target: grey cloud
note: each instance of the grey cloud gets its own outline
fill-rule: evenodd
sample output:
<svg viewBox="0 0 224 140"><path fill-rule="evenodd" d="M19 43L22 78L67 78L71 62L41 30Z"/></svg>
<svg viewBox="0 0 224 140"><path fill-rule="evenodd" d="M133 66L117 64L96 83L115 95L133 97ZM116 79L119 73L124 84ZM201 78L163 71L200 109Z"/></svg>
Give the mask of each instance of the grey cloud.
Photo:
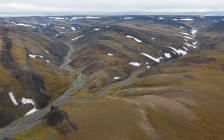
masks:
<svg viewBox="0 0 224 140"><path fill-rule="evenodd" d="M77 14L84 13L82 14L101 13L119 13L117 12L126 13L159 13L164 14L171 13L169 14L176 13L224 13L224 7L223 9L224 1L222 0L9 0L0 0L1 3L0 8L0 14L31 14L29 15L48 14Z"/></svg>

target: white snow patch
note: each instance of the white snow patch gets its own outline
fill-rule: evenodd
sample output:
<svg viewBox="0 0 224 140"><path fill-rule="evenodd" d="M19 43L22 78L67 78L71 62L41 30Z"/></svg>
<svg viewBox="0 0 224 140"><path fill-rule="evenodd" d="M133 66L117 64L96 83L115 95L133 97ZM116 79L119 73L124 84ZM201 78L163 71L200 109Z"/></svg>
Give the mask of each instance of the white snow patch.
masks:
<svg viewBox="0 0 224 140"><path fill-rule="evenodd" d="M150 63L146 62L146 65L147 69L151 68L148 64Z"/></svg>
<svg viewBox="0 0 224 140"><path fill-rule="evenodd" d="M168 59L172 57L171 56L170 53L164 53L164 54Z"/></svg>
<svg viewBox="0 0 224 140"><path fill-rule="evenodd" d="M187 36L183 36L184 38L189 39L194 39L194 38Z"/></svg>
<svg viewBox="0 0 224 140"><path fill-rule="evenodd" d="M114 77L114 80L120 79L120 77Z"/></svg>
<svg viewBox="0 0 224 140"><path fill-rule="evenodd" d="M181 29L182 27L182 29L186 27L180 26Z"/></svg>
<svg viewBox="0 0 224 140"><path fill-rule="evenodd" d="M196 47L196 46L186 43L183 43L189 47L197 48Z"/></svg>
<svg viewBox="0 0 224 140"><path fill-rule="evenodd" d="M29 27L33 25L26 24L20 23L15 25L24 26L25 26Z"/></svg>
<svg viewBox="0 0 224 140"><path fill-rule="evenodd" d="M46 50L45 51L46 53L50 53Z"/></svg>
<svg viewBox="0 0 224 140"><path fill-rule="evenodd" d="M59 26L54 26L55 28L64 29L65 29L65 27Z"/></svg>
<svg viewBox="0 0 224 140"><path fill-rule="evenodd" d="M43 56L39 55L34 55L30 54L28 55L32 58L43 58Z"/></svg>
<svg viewBox="0 0 224 140"><path fill-rule="evenodd" d="M158 63L160 62L161 57L157 58L155 58L145 53L140 53L147 57Z"/></svg>
<svg viewBox="0 0 224 140"><path fill-rule="evenodd" d="M192 29L191 32L193 36L194 38L195 36L198 31L196 29Z"/></svg>
<svg viewBox="0 0 224 140"><path fill-rule="evenodd" d="M39 110L37 109L36 108L35 102L31 99L22 98L21 102L24 104L31 104L35 107L24 115L26 116L29 115Z"/></svg>
<svg viewBox="0 0 224 140"><path fill-rule="evenodd" d="M175 21L180 19L173 19Z"/></svg>
<svg viewBox="0 0 224 140"><path fill-rule="evenodd" d="M161 18L157 18L161 20L165 18L159 17Z"/></svg>
<svg viewBox="0 0 224 140"><path fill-rule="evenodd" d="M108 53L109 56L113 56L113 54L112 53Z"/></svg>
<svg viewBox="0 0 224 140"><path fill-rule="evenodd" d="M50 63L49 59L48 61L47 59L46 62Z"/></svg>
<svg viewBox="0 0 224 140"><path fill-rule="evenodd" d="M75 31L77 29L75 27L71 27L72 31Z"/></svg>
<svg viewBox="0 0 224 140"><path fill-rule="evenodd" d="M96 28L93 30L97 31L101 29L100 28Z"/></svg>
<svg viewBox="0 0 224 140"><path fill-rule="evenodd" d="M187 51L189 50L185 47L182 47Z"/></svg>
<svg viewBox="0 0 224 140"><path fill-rule="evenodd" d="M123 19L128 20L133 19L135 17L126 17Z"/></svg>
<svg viewBox="0 0 224 140"><path fill-rule="evenodd" d="M155 40L154 36L153 38L150 39Z"/></svg>
<svg viewBox="0 0 224 140"><path fill-rule="evenodd" d="M195 45L199 42L195 41L197 42L192 42L193 45Z"/></svg>
<svg viewBox="0 0 224 140"><path fill-rule="evenodd" d="M14 22L12 22L10 23L20 26L30 27L35 28L37 28L31 25L22 23L18 23L18 24Z"/></svg>
<svg viewBox="0 0 224 140"><path fill-rule="evenodd" d="M17 107L18 104L12 92L9 92L9 95L11 99L15 106L16 105Z"/></svg>
<svg viewBox="0 0 224 140"><path fill-rule="evenodd" d="M85 17L72 17L71 20L83 19Z"/></svg>
<svg viewBox="0 0 224 140"><path fill-rule="evenodd" d="M179 33L184 35L191 36L189 33L179 32Z"/></svg>
<svg viewBox="0 0 224 140"><path fill-rule="evenodd" d="M24 104L30 104L35 105L34 101L31 99L22 98L21 102Z"/></svg>
<svg viewBox="0 0 224 140"><path fill-rule="evenodd" d="M138 66L140 66L142 64L138 62L130 62L129 65Z"/></svg>
<svg viewBox="0 0 224 140"><path fill-rule="evenodd" d="M103 17L98 17L88 16L84 18L89 19L99 19Z"/></svg>
<svg viewBox="0 0 224 140"><path fill-rule="evenodd" d="M77 37L71 40L73 40L73 41L78 39L84 36L85 35L82 35Z"/></svg>
<svg viewBox="0 0 224 140"><path fill-rule="evenodd" d="M135 40L136 42L143 43L142 41L132 36L128 35L125 37L130 38L131 38Z"/></svg>
<svg viewBox="0 0 224 140"><path fill-rule="evenodd" d="M68 32L66 31L64 32L60 32L60 34L63 34Z"/></svg>
<svg viewBox="0 0 224 140"><path fill-rule="evenodd" d="M48 17L51 19L61 21L59 20L64 20L64 18L60 17Z"/></svg>
<svg viewBox="0 0 224 140"><path fill-rule="evenodd" d="M177 53L173 51L172 51L175 55Z"/></svg>
<svg viewBox="0 0 224 140"><path fill-rule="evenodd" d="M172 47L168 46L167 47L171 49L177 53L179 54L177 55L182 55L180 54L185 55L187 54L187 52L180 49L176 49Z"/></svg>
<svg viewBox="0 0 224 140"><path fill-rule="evenodd" d="M181 19L179 20L186 21L193 21L195 19L186 18L185 19Z"/></svg>
<svg viewBox="0 0 224 140"><path fill-rule="evenodd" d="M37 107L35 106L34 108L25 114L25 116L27 116L39 110L35 108Z"/></svg>

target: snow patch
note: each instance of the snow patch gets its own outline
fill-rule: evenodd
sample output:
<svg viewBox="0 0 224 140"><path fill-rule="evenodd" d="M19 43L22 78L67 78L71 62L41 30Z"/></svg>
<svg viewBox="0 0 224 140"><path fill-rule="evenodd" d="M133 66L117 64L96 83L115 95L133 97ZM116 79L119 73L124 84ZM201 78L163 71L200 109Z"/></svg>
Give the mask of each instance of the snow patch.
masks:
<svg viewBox="0 0 224 140"><path fill-rule="evenodd" d="M43 56L39 55L35 55L29 54L29 57L34 58L42 58L43 60Z"/></svg>
<svg viewBox="0 0 224 140"><path fill-rule="evenodd" d="M11 99L15 106L16 105L17 107L18 104L12 92L9 92L9 95Z"/></svg>
<svg viewBox="0 0 224 140"><path fill-rule="evenodd" d="M177 53L179 54L177 55L182 55L180 54L185 55L187 54L187 52L180 49L176 49L172 47L168 46L167 47L171 49Z"/></svg>
<svg viewBox="0 0 224 140"><path fill-rule="evenodd" d="M120 77L114 77L114 80L120 79Z"/></svg>
<svg viewBox="0 0 224 140"><path fill-rule="evenodd" d="M146 62L146 65L147 69L152 68L150 67L148 62Z"/></svg>
<svg viewBox="0 0 224 140"><path fill-rule="evenodd" d="M195 19L188 18L184 18L186 19L181 19L179 20L186 21L193 21Z"/></svg>
<svg viewBox="0 0 224 140"><path fill-rule="evenodd" d="M138 66L140 66L142 64L138 62L130 62L129 65Z"/></svg>
<svg viewBox="0 0 224 140"><path fill-rule="evenodd" d="M128 35L125 37L130 38L131 38L135 40L136 42L143 43L142 41L132 36Z"/></svg>
<svg viewBox="0 0 224 140"><path fill-rule="evenodd" d="M39 110L37 109L36 108L35 102L31 99L22 98L21 102L24 104L31 104L35 107L24 115L26 116L29 115Z"/></svg>
<svg viewBox="0 0 224 140"><path fill-rule="evenodd" d="M135 17L126 17L123 19L128 20L133 19Z"/></svg>
<svg viewBox="0 0 224 140"><path fill-rule="evenodd" d="M112 53L108 53L109 56L113 56L113 54Z"/></svg>
<svg viewBox="0 0 224 140"><path fill-rule="evenodd" d="M12 22L10 23L20 26L30 27L35 28L37 28L31 25L22 23L18 23L18 24L14 22Z"/></svg>
<svg viewBox="0 0 224 140"><path fill-rule="evenodd" d="M97 31L101 29L102 28L96 28L93 30Z"/></svg>
<svg viewBox="0 0 224 140"><path fill-rule="evenodd" d="M157 58L155 58L145 53L140 53L147 57L158 63L160 62L161 57Z"/></svg>
<svg viewBox="0 0 224 140"><path fill-rule="evenodd" d="M172 57L171 56L170 53L164 53L164 54L168 59Z"/></svg>
<svg viewBox="0 0 224 140"><path fill-rule="evenodd" d="M73 20L82 19L85 17L73 17L69 20Z"/></svg>
<svg viewBox="0 0 224 140"><path fill-rule="evenodd" d="M56 28L63 29L64 31L65 27L59 26L58 26L53 26Z"/></svg>
<svg viewBox="0 0 224 140"><path fill-rule="evenodd" d="M50 53L46 50L45 51L46 53Z"/></svg>
<svg viewBox="0 0 224 140"><path fill-rule="evenodd" d="M186 43L183 43L189 47L197 48L196 47L196 46Z"/></svg>
<svg viewBox="0 0 224 140"><path fill-rule="evenodd" d="M35 105L34 101L31 99L22 98L21 102L24 104L30 104Z"/></svg>
<svg viewBox="0 0 224 140"><path fill-rule="evenodd" d="M66 18L58 17L48 17L51 19L59 21L64 20Z"/></svg>
<svg viewBox="0 0 224 140"><path fill-rule="evenodd" d="M75 27L71 27L71 30L74 31L77 29Z"/></svg>
<svg viewBox="0 0 224 140"><path fill-rule="evenodd" d="M192 42L193 45L195 45L199 42L195 41L197 42Z"/></svg>
<svg viewBox="0 0 224 140"><path fill-rule="evenodd" d="M192 29L191 32L193 36L194 38L195 36L198 31L196 29Z"/></svg>
<svg viewBox="0 0 224 140"><path fill-rule="evenodd" d="M187 36L183 36L184 38L189 39L194 39L194 38Z"/></svg>
<svg viewBox="0 0 224 140"><path fill-rule="evenodd" d="M88 16L84 18L89 19L99 19L103 17L98 17Z"/></svg>
<svg viewBox="0 0 224 140"><path fill-rule="evenodd" d="M182 47L187 51L189 50L185 47Z"/></svg>
<svg viewBox="0 0 224 140"><path fill-rule="evenodd" d="M71 40L73 40L73 41L78 39L84 36L85 35L82 35L77 37Z"/></svg>
<svg viewBox="0 0 224 140"><path fill-rule="evenodd" d="M191 36L189 33L179 32L179 33L184 35Z"/></svg>
<svg viewBox="0 0 224 140"><path fill-rule="evenodd" d="M39 110L35 108L37 107L35 106L34 108L25 114L25 116L27 116L34 113L35 112Z"/></svg>

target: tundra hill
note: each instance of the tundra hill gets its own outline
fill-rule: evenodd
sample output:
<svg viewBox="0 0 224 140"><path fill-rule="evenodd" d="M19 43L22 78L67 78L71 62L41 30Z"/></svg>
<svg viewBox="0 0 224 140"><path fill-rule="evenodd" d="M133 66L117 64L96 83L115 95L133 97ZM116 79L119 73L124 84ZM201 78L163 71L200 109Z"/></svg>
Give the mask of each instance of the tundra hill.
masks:
<svg viewBox="0 0 224 140"><path fill-rule="evenodd" d="M29 110L34 106L25 106L21 98L32 99L39 110L32 114L18 119L0 129L0 138L29 139L137 139L222 139L223 135L223 108L223 77L223 33L207 32L207 27L221 20L221 17L183 16L129 16L63 16L41 17L28 17L6 18L2 19L2 52L6 51L1 61L2 67L11 78L0 78L7 86L0 86L7 100L1 101L8 111L12 109L17 116L12 117L10 121L24 115ZM20 82L24 73L30 79ZM18 101L20 110L14 103L13 96ZM16 46L20 51L13 51L10 46ZM28 88L27 83L36 83ZM79 76L70 74L71 72L77 72ZM17 75L13 74L15 70ZM39 78L35 79L33 75ZM10 83L6 82L11 79Z"/></svg>
<svg viewBox="0 0 224 140"><path fill-rule="evenodd" d="M56 19L62 19L62 17L55 17L56 21L42 30L42 31L48 35L59 39L71 44L75 47L75 51L71 57L72 60L70 64L76 70L80 70L81 72L89 77L82 91L77 91L75 94L79 93L81 97L99 92L103 88L112 83L125 79L130 76L132 72L142 69L149 68L153 65L173 60L181 56L191 52L197 48L196 46L198 42L195 37L196 29L192 28L188 21L182 21L183 17L179 17L141 16L116 16L114 17L97 17L93 18L81 17L64 17L62 21ZM180 21L173 20L178 17ZM193 18L199 20L197 16ZM205 21L209 23L209 20Z"/></svg>
<svg viewBox="0 0 224 140"><path fill-rule="evenodd" d="M42 140L53 139L100 139L153 139L157 140L170 139L170 140L177 139L190 140L188 139L206 140L213 139L218 140L222 140L224 136L223 110L224 92L223 83L224 85L224 66L223 33L218 33L214 34L206 31L200 31L197 36L202 39L197 50L187 55L178 58L172 61L168 61L154 65L150 69L146 69L133 76L128 80L122 80L119 82L111 84L100 99L86 102L77 102L77 96L73 95L57 109L53 109L43 120L33 127L24 131L13 137L16 139L38 139ZM52 117L51 113L59 113L58 117ZM110 50L109 52L116 55L116 51ZM50 120L52 119L55 120L53 124ZM67 115L64 115L63 111L67 112ZM103 54L107 53L106 50ZM120 36L124 36L122 33Z"/></svg>
<svg viewBox="0 0 224 140"><path fill-rule="evenodd" d="M25 112L27 112L33 108L33 105L26 105L20 100L25 99L31 99L35 102L37 110L46 107L51 99L54 99L63 93L70 84L68 80L68 75L67 71L62 70L58 67L63 61L63 59L67 52L68 48L61 42L49 37L44 36L41 34L25 29L21 27L17 27L12 25L0 25L0 69L1 73L0 84L0 104L1 109L0 114L0 125L1 127L16 119L16 118L24 116ZM13 94L10 96L16 100L14 104L11 100L9 94Z"/></svg>

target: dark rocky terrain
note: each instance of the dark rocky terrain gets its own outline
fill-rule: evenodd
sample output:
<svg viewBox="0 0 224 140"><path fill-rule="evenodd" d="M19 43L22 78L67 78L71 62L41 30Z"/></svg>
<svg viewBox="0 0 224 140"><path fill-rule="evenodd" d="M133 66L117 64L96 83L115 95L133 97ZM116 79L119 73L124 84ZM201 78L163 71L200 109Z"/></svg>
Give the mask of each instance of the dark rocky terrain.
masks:
<svg viewBox="0 0 224 140"><path fill-rule="evenodd" d="M25 139L134 139L201 139L205 140L214 139L221 140L224 135L223 107L224 76L223 23L224 16L132 16L128 16L64 16L42 17L12 17L0 18L0 68L1 72L0 81L0 127L0 138ZM31 116L26 113L34 109Z"/></svg>

